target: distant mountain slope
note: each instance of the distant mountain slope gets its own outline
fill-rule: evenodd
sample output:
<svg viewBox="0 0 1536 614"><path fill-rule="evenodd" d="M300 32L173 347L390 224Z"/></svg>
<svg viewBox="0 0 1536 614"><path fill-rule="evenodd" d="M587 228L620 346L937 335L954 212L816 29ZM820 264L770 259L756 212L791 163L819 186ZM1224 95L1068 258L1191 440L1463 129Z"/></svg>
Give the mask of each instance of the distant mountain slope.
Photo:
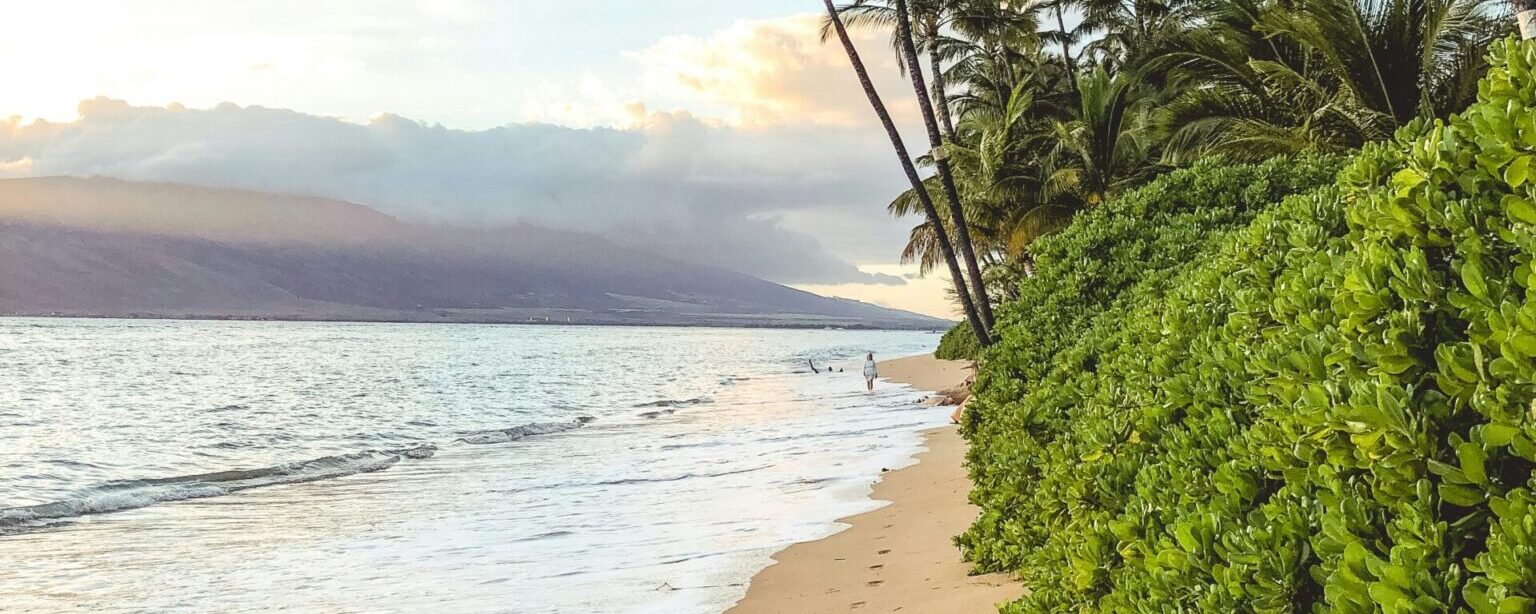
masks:
<svg viewBox="0 0 1536 614"><path fill-rule="evenodd" d="M389 216L362 205L319 198L273 194L168 183L132 182L108 178L49 177L32 179L0 180L0 220L115 231L195 236L212 239L264 241L304 240L356 242L399 234L406 226Z"/></svg>
<svg viewBox="0 0 1536 614"><path fill-rule="evenodd" d="M0 312L18 314L452 321L755 325L766 326L862 326L888 328L934 328L947 324L941 320L853 301L823 297L733 272L678 262L619 246L597 236L525 225L492 229L435 228L403 223L362 205L315 198L109 179L45 178L0 181Z"/></svg>

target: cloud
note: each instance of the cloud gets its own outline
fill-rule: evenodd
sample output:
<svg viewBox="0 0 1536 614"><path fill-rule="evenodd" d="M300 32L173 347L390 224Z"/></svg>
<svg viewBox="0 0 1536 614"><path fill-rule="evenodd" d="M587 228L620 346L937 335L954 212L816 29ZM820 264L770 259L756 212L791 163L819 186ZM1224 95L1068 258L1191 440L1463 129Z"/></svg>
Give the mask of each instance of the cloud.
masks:
<svg viewBox="0 0 1536 614"><path fill-rule="evenodd" d="M140 101L178 101L206 107L224 99L294 107L365 118L386 98L390 107L424 114L435 102L444 115L464 120L476 117L473 102L491 93L511 95L503 80L473 73L476 60L496 53L496 28L481 26L501 8L482 0L440 0L412 3L369 3L352 0L268 0L260 3L186 2L131 3L112 0L60 0L48 2L5 3L5 20L0 25L0 63L6 66L7 95L0 113L63 119L78 100L105 93Z"/></svg>
<svg viewBox="0 0 1536 614"><path fill-rule="evenodd" d="M860 160L859 152L884 147L860 131L826 131L813 128L744 131L699 120L686 113L651 113L634 129L578 129L545 124L522 124L478 131L455 130L385 114L363 125L286 110L223 104L210 109L136 106L100 98L82 102L76 122L0 122L0 170L11 175L96 175L316 195L365 203L402 218L461 224L489 224L522 221L595 232L666 255L736 270L787 283L905 283L898 277L865 273L826 249L816 236L787 229L779 222L786 213L870 206L870 194L892 194L891 175ZM826 237L842 236L842 230L828 227Z"/></svg>
<svg viewBox="0 0 1536 614"><path fill-rule="evenodd" d="M32 175L32 161L30 157L22 157L17 159L6 161L0 159L0 179L10 178L27 177Z"/></svg>
<svg viewBox="0 0 1536 614"><path fill-rule="evenodd" d="M854 77L844 50L835 39L823 44L818 37L822 15L814 13L769 20L745 20L705 37L670 36L647 48L624 55L642 67L639 79L645 92L678 100L689 108L719 106L728 109L726 118L734 125L751 126L810 124L833 126L871 126L876 121L867 106L865 95ZM885 95L898 118L916 118L916 110L910 96L910 84L902 79L884 33L872 30L853 30L852 35L877 86Z"/></svg>
<svg viewBox="0 0 1536 614"><path fill-rule="evenodd" d="M656 109L685 109L712 122L743 128L769 128L787 125L880 128L840 44L834 39L824 43L820 40L821 13L808 13L772 19L742 20L704 36L669 35L647 46L620 54L629 69L618 74L600 75L588 72L557 81L546 82L520 93L523 119L579 126L633 126L635 104ZM911 83L901 74L885 32L869 29L850 32L875 85L898 123L916 128L920 119L911 95Z"/></svg>
<svg viewBox="0 0 1536 614"><path fill-rule="evenodd" d="M356 108L355 101L416 108L442 91L464 91L460 106L517 108L526 122L479 130L459 130L382 112L364 123L270 107L225 103L205 108L139 106L103 97L79 103L77 119L66 122L0 121L0 176L99 175L317 195L365 203L403 218L465 224L523 221L594 232L662 254L749 273L784 283L900 285L906 279L857 269L851 262L891 262L906 240L912 221L891 219L883 206L906 186L884 133L875 121L839 44L819 41L819 14L742 21L703 36L670 36L622 55L628 70L585 72L502 96L468 74L439 69L403 88L389 79L407 77L401 70L444 61L434 52L391 54L384 43L409 32L416 48L431 50L459 39L443 35L487 5L460 1L422 18L334 15L342 39L319 36L287 59L262 52L218 61L260 73L215 89L239 94L299 87L331 97L320 108ZM922 138L908 83L900 75L883 32L854 31L865 60L915 151ZM182 68L187 79L130 79L131 83L207 83L191 77L229 72L194 62ZM332 73L354 75L346 88L309 88L316 78L334 84ZM263 44L229 46L206 40L210 48L270 49ZM287 92L289 98L306 102L308 94ZM150 99L175 99L157 90Z"/></svg>

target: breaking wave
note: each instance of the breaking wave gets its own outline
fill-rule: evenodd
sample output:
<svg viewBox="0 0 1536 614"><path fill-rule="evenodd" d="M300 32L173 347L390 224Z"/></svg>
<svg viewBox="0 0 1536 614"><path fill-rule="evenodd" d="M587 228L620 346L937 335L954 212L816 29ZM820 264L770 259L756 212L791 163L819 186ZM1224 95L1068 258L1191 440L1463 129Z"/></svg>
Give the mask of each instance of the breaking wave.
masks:
<svg viewBox="0 0 1536 614"><path fill-rule="evenodd" d="M235 492L269 486L317 481L386 469L405 457L422 458L429 456L435 448L428 444L407 449L390 451L369 451L345 455L329 456L302 462L290 463L257 469L228 471L164 478L110 481L79 492L71 498L43 504L0 509L0 535L75 517L141 508L164 502L221 496Z"/></svg>
<svg viewBox="0 0 1536 614"><path fill-rule="evenodd" d="M618 486L639 484L675 482L694 479L703 479L723 477L760 471L771 467L771 464L744 469L716 472L690 472L674 475L655 477L635 477L593 482L573 481L537 485L525 488L494 490L489 492L506 494L575 488L585 488Z"/></svg>
<svg viewBox="0 0 1536 614"><path fill-rule="evenodd" d="M507 443L517 441L530 436L551 434L576 429L595 419L588 416L581 416L572 421L564 422L552 422L532 423L508 428L469 432L460 437L457 441L468 444L479 445Z"/></svg>
<svg viewBox="0 0 1536 614"><path fill-rule="evenodd" d="M672 476L660 477L627 478L597 482L590 485L598 486L609 486L664 482L672 482L691 479L723 477L733 475L756 472L771 467L766 465L752 468L710 473L686 473Z"/></svg>
<svg viewBox="0 0 1536 614"><path fill-rule="evenodd" d="M680 400L664 399L635 405L636 408L678 408L713 403L713 398L706 396Z"/></svg>
<svg viewBox="0 0 1536 614"><path fill-rule="evenodd" d="M255 469L226 471L162 478L109 481L77 492L63 500L28 506L0 508L0 535L8 535L46 526L78 517L143 508L161 503L221 496L241 491L271 486L319 481L384 470L404 459L428 459L436 454L438 446L432 443L421 443L410 447L384 450L371 450ZM583 416L568 422L533 423L505 429L470 432L457 441L468 444L489 444L516 441L530 436L549 434L577 428L592 421L593 417Z"/></svg>

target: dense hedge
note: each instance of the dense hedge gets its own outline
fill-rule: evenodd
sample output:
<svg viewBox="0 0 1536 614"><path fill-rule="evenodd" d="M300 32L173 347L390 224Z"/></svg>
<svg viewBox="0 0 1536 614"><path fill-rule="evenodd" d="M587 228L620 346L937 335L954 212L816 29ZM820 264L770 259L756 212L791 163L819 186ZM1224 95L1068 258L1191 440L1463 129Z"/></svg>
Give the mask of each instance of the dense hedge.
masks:
<svg viewBox="0 0 1536 614"><path fill-rule="evenodd" d="M936 358L943 360L974 360L980 357L981 348L968 322L961 321L943 335L934 354Z"/></svg>
<svg viewBox="0 0 1536 614"><path fill-rule="evenodd" d="M1337 157L1306 156L1298 159L1282 158L1259 164L1231 165L1220 159L1206 159L1187 169L1172 172L1139 189L1078 215L1068 228L1038 240L1029 247L1037 262L1036 277L1019 280L1019 297L1004 307L1000 325L1008 328L1011 322L1027 322L999 340L1034 355L1022 364L1043 365L1093 317L1129 287L1149 276L1165 276L1173 269L1187 264L1208 247L1212 238L1247 224L1257 213L1287 195L1314 188L1330 181L1344 159ZM962 322L945 335L935 356L941 358L975 358L981 352L968 325ZM1019 374L1028 377L1039 373Z"/></svg>
<svg viewBox="0 0 1536 614"><path fill-rule="evenodd" d="M1218 237L1251 221L1256 214L1288 195L1311 189L1330 181L1344 159L1336 157L1279 158L1260 164L1230 164L1218 159L1208 159L1186 169L1176 171L1078 216L1069 227L1030 245L1036 260L1036 277L1021 280L1018 298L1000 309L999 353L1009 358L995 370L1008 370L1015 381L1035 380L1044 373L1056 352L1078 339L1083 328L1126 289L1142 281L1157 285L1171 278L1173 271L1192 262Z"/></svg>
<svg viewBox="0 0 1536 614"><path fill-rule="evenodd" d="M981 568L1019 571L1032 593L1006 610L1028 612L1446 611L1521 612L1536 610L1536 405L1536 301L1527 302L1536 236L1536 77L1536 48L1511 41L1493 46L1493 67L1480 86L1479 102L1448 125L1409 126L1391 143L1366 147L1328 187L1284 200L1208 249L1183 252L1190 264L1160 268L1145 251L1099 253L1100 278L1132 284L1084 299L1057 296L1074 307L1012 306L1000 329L1004 341L988 352L967 432L981 518L959 541ZM1031 329L1066 323L1064 337ZM1040 337L1052 344L1044 350L1028 346Z"/></svg>

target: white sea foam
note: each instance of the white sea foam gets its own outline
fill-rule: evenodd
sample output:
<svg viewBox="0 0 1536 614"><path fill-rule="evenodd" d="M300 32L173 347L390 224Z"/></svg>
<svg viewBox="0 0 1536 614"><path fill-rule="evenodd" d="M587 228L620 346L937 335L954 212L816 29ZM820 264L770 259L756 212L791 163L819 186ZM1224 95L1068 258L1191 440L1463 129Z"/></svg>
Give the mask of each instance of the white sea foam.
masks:
<svg viewBox="0 0 1536 614"><path fill-rule="evenodd" d="M72 496L58 501L28 506L0 509L0 534L43 526L42 521L57 521L81 516L135 509L166 502L221 496L239 491L270 486L318 481L383 470L398 462L403 454L422 454L431 449L427 446L418 446L396 453L367 452L349 455L328 457L252 470L240 470L151 479L113 481L79 491Z"/></svg>
<svg viewBox="0 0 1536 614"><path fill-rule="evenodd" d="M502 429L497 429L469 432L460 437L457 441L468 444L477 445L498 444L518 441L531 436L553 434L579 428L592 420L586 417L581 417L577 419L565 422L549 422L533 423Z"/></svg>

